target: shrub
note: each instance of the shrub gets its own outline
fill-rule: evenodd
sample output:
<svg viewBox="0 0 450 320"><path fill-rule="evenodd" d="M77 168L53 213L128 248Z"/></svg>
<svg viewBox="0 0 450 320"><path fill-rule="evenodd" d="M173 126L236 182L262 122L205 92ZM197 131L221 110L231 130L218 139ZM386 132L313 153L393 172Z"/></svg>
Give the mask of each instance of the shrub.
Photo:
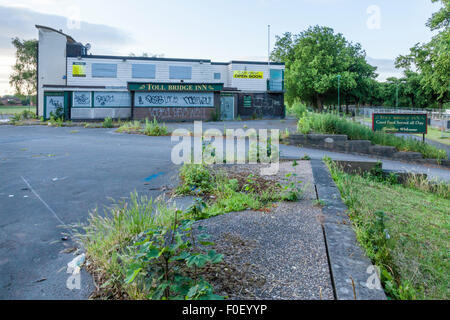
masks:
<svg viewBox="0 0 450 320"><path fill-rule="evenodd" d="M104 119L102 126L105 128L112 128L113 126L113 119L110 117L108 117Z"/></svg>
<svg viewBox="0 0 450 320"><path fill-rule="evenodd" d="M302 118L307 112L307 108L306 105L299 102L296 102L289 106L287 106L286 110L288 115L293 116L298 119Z"/></svg>
<svg viewBox="0 0 450 320"><path fill-rule="evenodd" d="M37 118L36 114L32 111L27 110L23 110L21 113L16 114L11 118L11 122L14 124L16 122L17 122L30 119L37 119Z"/></svg>
<svg viewBox="0 0 450 320"><path fill-rule="evenodd" d="M164 125L160 125L157 121L155 117L151 123L147 118L146 120L144 130L144 134L148 135L149 136L156 136L167 135L168 131L167 127L163 124Z"/></svg>
<svg viewBox="0 0 450 320"><path fill-rule="evenodd" d="M177 188L176 193L181 194L203 194L211 192L214 186L213 183L213 177L206 165L202 164L184 164L180 171L180 177L182 184Z"/></svg>
<svg viewBox="0 0 450 320"><path fill-rule="evenodd" d="M136 283L146 289L147 297L153 300L220 300L224 298L214 294L212 285L198 276L198 270L210 264L220 263L224 257L213 250L206 251L204 247L215 244L207 240L211 237L204 232L196 236L193 232L193 220L184 220L178 225L176 218L172 226L155 226L146 231L144 240L135 242L133 246L138 249L131 259L127 272L126 284ZM203 231L203 227L198 227L199 231Z"/></svg>
<svg viewBox="0 0 450 320"><path fill-rule="evenodd" d="M77 240L83 245L96 273L100 275L101 281L100 294L104 297L125 297L133 299L222 299L222 297L214 295L212 286L197 275L198 271L207 266L221 261L223 256L212 250L207 251L206 247L214 244L208 241L208 235L200 229L194 236L192 221L184 218L185 214L174 208L169 207L162 201L156 202L144 196L139 197L136 192L131 194L129 202L122 201L105 210L105 214L100 215L96 210L90 214L87 224L82 225L82 231L76 234Z"/></svg>
<svg viewBox="0 0 450 320"><path fill-rule="evenodd" d="M64 110L62 106L60 105L59 104L55 110L50 112L50 120L51 122L55 122L59 123L64 121Z"/></svg>

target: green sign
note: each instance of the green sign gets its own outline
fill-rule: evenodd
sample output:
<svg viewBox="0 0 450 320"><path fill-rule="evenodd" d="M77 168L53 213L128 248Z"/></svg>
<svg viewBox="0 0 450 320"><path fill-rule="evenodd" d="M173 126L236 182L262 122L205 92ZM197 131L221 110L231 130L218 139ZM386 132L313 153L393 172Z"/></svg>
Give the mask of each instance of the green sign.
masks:
<svg viewBox="0 0 450 320"><path fill-rule="evenodd" d="M131 91L136 91L159 92L210 92L221 91L223 88L223 84L219 84L195 83L129 83L127 88Z"/></svg>
<svg viewBox="0 0 450 320"><path fill-rule="evenodd" d="M377 113L373 113L373 123L372 125L373 131L381 131L389 133L398 133L421 134L427 134L427 114L395 114Z"/></svg>
<svg viewBox="0 0 450 320"><path fill-rule="evenodd" d="M252 96L244 96L244 100L243 103L244 107L252 107Z"/></svg>

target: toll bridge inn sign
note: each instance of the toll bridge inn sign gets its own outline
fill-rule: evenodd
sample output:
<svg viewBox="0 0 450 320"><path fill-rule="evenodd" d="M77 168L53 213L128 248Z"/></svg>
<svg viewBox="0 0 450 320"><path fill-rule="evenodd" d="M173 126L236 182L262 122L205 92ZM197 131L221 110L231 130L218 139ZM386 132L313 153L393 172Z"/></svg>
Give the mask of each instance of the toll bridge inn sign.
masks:
<svg viewBox="0 0 450 320"><path fill-rule="evenodd" d="M401 113L397 114L389 113L373 113L372 126L373 131L380 131L390 133L397 133L420 134L427 134L427 124L428 126L427 114L407 114Z"/></svg>

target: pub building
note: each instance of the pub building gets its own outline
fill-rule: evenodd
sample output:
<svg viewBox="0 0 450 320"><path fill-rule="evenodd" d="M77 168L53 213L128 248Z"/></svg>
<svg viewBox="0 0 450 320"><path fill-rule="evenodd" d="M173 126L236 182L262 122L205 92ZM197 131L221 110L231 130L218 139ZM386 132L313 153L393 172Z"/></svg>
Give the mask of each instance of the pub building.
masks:
<svg viewBox="0 0 450 320"><path fill-rule="evenodd" d="M160 121L227 120L253 118L285 118L284 95L284 63L247 61L215 62L205 59L187 59L93 55L88 52L92 48L90 44L83 45L61 31L37 25L39 34L38 55L38 95L37 114L47 119L58 108L63 111L66 119L75 120L100 120L109 117L116 119L156 119Z"/></svg>

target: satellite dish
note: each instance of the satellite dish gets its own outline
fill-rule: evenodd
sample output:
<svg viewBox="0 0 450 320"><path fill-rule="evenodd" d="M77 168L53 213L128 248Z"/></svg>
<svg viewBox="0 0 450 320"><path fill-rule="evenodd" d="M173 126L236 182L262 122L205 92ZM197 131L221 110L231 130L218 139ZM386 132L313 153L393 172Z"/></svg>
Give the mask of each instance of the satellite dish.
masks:
<svg viewBox="0 0 450 320"><path fill-rule="evenodd" d="M91 48L91 44L89 43L88 42L85 46L86 50L90 50Z"/></svg>

